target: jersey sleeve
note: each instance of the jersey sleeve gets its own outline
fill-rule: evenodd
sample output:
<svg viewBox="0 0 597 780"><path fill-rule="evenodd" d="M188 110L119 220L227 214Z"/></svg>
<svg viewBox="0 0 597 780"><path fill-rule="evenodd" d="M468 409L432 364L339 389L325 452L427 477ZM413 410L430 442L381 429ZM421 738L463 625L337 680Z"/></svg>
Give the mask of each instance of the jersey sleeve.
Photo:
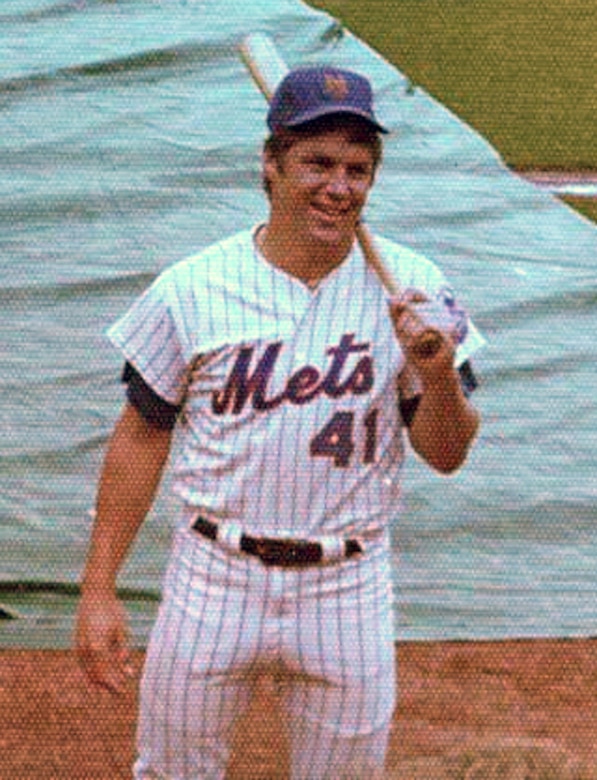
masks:
<svg viewBox="0 0 597 780"><path fill-rule="evenodd" d="M127 399L138 411L146 421L155 427L164 430L173 430L182 406L168 403L151 388L131 364L127 362L122 373L122 380L127 386Z"/></svg>
<svg viewBox="0 0 597 780"><path fill-rule="evenodd" d="M188 368L188 362L185 358L184 335L180 331L180 325L173 313L173 308L169 300L168 279L167 275L162 275L140 296L122 318L115 323L107 332L107 336L114 345L120 349L127 363L131 365L153 391L170 404L179 406L182 402L186 391Z"/></svg>

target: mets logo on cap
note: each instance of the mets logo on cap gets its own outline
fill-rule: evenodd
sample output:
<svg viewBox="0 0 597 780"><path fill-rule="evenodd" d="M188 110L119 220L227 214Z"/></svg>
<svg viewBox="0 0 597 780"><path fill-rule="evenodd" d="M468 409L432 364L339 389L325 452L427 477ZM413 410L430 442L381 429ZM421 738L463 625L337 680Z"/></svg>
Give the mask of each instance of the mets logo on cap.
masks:
<svg viewBox="0 0 597 780"><path fill-rule="evenodd" d="M342 74L334 72L324 72L324 89L326 96L337 102L341 102L345 100L349 93L349 86L346 79Z"/></svg>

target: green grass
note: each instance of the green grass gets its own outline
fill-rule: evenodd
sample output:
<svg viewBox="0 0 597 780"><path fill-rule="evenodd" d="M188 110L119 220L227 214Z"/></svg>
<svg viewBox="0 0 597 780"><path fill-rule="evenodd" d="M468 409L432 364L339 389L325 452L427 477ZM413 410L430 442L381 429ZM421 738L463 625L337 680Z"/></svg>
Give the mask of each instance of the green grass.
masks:
<svg viewBox="0 0 597 780"><path fill-rule="evenodd" d="M596 223L597 223L597 199L593 199L578 197L565 197L564 200L577 211Z"/></svg>
<svg viewBox="0 0 597 780"><path fill-rule="evenodd" d="M498 150L511 167L519 169L597 169L597 92L596 69L597 35L597 3L593 0L311 0L312 6L326 10L398 67L416 85L420 85L483 134Z"/></svg>

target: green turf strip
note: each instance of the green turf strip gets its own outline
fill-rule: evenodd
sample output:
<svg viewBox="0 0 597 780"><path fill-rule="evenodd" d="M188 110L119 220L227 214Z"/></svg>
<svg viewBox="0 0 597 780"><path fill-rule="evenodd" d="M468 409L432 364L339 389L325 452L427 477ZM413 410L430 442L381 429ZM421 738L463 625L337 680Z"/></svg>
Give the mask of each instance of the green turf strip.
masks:
<svg viewBox="0 0 597 780"><path fill-rule="evenodd" d="M596 79L597 25L597 3L590 0L312 0L311 5L329 12L393 63L416 85L420 85L483 134L499 151L510 166L520 169L597 169L597 83Z"/></svg>
<svg viewBox="0 0 597 780"><path fill-rule="evenodd" d="M563 199L576 210L588 218L597 223L597 199L593 199L573 197L567 197Z"/></svg>

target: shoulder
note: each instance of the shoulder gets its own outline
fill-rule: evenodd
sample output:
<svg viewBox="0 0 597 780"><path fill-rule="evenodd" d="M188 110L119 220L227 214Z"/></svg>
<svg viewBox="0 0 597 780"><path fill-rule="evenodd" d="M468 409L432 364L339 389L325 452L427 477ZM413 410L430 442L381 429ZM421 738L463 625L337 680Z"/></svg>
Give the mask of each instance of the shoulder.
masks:
<svg viewBox="0 0 597 780"><path fill-rule="evenodd" d="M376 234L374 238L375 243L382 255L383 259L389 270L396 278L402 289L412 287L431 291L435 291L445 284L445 278L439 267L425 255L407 246Z"/></svg>
<svg viewBox="0 0 597 780"><path fill-rule="evenodd" d="M253 230L245 230L234 235L225 238L201 250L197 253L180 260L162 271L156 281L160 284L168 285L193 279L195 281L202 278L207 282L224 278L237 267L253 255Z"/></svg>

